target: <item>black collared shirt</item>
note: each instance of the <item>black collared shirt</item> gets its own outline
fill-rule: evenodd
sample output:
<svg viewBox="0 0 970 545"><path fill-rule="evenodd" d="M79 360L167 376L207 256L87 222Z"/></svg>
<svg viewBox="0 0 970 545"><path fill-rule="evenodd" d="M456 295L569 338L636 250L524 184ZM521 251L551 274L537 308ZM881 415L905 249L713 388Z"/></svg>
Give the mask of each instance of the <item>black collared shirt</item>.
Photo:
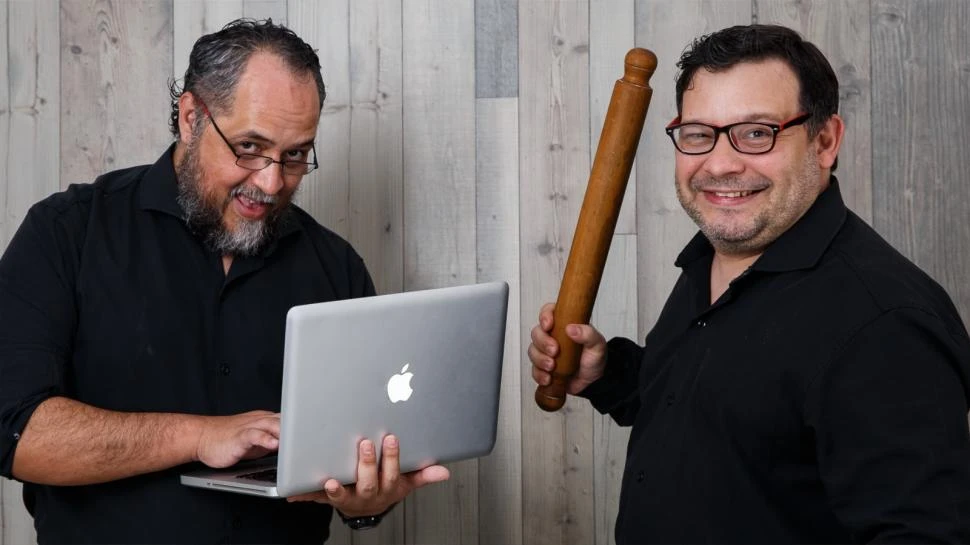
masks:
<svg viewBox="0 0 970 545"><path fill-rule="evenodd" d="M282 225L280 238L256 258L236 258L226 276L220 255L207 250L187 228L177 199L171 147L155 164L108 173L92 184L74 186L33 206L0 261L0 474L10 477L14 450L20 434L36 406L52 395L66 396L100 408L122 411L228 415L256 409L280 410L285 313L294 305L372 295L375 289L359 255L343 240L294 205ZM320 543L327 537L331 508L311 503L295 503L185 487L178 483L182 467L93 486L59 487L24 484L24 501L34 517L40 543L240 543Z"/></svg>
<svg viewBox="0 0 970 545"><path fill-rule="evenodd" d="M632 425L616 526L617 543L842 543L875 541L970 542L970 442L967 419L970 379L970 340L956 310L945 291L844 206L835 180L800 221L780 237L714 304L710 304L711 245L698 234L676 260L683 271L644 347L619 337L609 342L607 375L584 392L598 410L612 415L619 424Z"/></svg>

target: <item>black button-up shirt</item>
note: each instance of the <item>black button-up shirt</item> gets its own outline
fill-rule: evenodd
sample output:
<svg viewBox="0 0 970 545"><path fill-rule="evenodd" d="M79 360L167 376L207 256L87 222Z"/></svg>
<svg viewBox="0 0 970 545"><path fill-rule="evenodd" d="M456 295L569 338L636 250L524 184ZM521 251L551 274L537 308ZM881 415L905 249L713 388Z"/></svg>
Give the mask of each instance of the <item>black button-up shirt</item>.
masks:
<svg viewBox="0 0 970 545"><path fill-rule="evenodd" d="M967 419L970 379L970 340L956 310L944 290L844 206L835 180L800 221L784 234L714 303L710 304L710 269L714 250L699 233L676 260L683 271L644 347L619 337L609 342L607 374L583 392L599 411L611 414L621 425L632 425L616 528L618 543L740 543L910 541L970 542L970 442Z"/></svg>
<svg viewBox="0 0 970 545"><path fill-rule="evenodd" d="M50 396L66 396L100 408L121 411L230 415L254 409L280 410L285 313L294 305L372 295L375 289L361 259L347 243L294 205L281 226L280 238L256 258L235 258L227 276L220 255L207 250L187 228L177 198L171 147L155 164L108 173L89 185L76 185L33 206L0 262L0 473L10 478L13 455L19 436L36 406ZM180 486L178 475L191 466L181 467L92 486L58 487L24 483L24 497L42 543L321 542L327 537L331 508L311 503L294 503Z"/></svg>

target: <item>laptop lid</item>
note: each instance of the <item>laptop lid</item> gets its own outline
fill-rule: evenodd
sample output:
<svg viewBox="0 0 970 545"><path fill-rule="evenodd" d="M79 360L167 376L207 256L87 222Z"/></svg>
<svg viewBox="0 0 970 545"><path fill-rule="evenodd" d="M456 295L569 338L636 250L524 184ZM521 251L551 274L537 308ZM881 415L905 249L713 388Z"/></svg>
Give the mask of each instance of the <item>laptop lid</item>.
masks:
<svg viewBox="0 0 970 545"><path fill-rule="evenodd" d="M364 437L374 441L380 455L381 439L391 432L399 438L402 472L488 454L495 442L509 287L502 281L297 306L288 311L285 338L280 441L275 485L269 483L257 492L249 481L241 492L285 497L320 489L323 482L332 477L345 484L356 481L357 446ZM231 491L234 486L205 484L198 474L182 479L182 483Z"/></svg>

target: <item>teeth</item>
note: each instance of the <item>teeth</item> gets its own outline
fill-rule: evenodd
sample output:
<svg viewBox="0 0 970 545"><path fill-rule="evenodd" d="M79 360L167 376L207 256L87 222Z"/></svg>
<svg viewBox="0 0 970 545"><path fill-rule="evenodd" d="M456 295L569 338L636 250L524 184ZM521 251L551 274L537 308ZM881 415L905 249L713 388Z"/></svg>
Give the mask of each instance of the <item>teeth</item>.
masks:
<svg viewBox="0 0 970 545"><path fill-rule="evenodd" d="M720 197L733 198L738 198L747 196L753 193L753 191L738 191L736 192L714 192L716 196Z"/></svg>

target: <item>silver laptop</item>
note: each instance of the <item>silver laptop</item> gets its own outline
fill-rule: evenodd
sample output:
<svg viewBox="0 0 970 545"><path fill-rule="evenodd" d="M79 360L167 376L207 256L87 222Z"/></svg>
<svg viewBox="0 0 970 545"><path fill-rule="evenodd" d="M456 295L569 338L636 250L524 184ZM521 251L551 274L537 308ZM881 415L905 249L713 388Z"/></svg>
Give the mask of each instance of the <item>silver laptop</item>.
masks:
<svg viewBox="0 0 970 545"><path fill-rule="evenodd" d="M503 281L298 306L287 313L285 340L279 455L221 470L204 470L180 475L185 485L271 497L286 497L322 489L322 482L332 477L345 484L356 482L357 446L364 437L374 441L379 453L383 436L393 433L399 438L402 473L436 464L482 456L491 452L495 442L509 285Z"/></svg>

